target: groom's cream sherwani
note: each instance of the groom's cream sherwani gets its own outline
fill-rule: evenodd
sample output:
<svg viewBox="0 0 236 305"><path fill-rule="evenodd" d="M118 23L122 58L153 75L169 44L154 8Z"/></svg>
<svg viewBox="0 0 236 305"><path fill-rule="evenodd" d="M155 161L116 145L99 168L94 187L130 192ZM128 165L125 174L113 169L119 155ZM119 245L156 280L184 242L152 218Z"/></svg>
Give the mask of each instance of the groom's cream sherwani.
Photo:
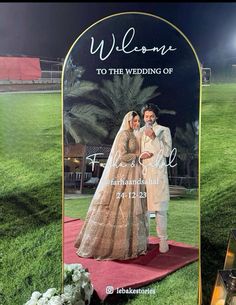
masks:
<svg viewBox="0 0 236 305"><path fill-rule="evenodd" d="M152 158L141 160L144 168L144 178L146 181L147 199L148 211L164 211L168 209L169 193L168 172L167 174L166 158L170 155L172 148L172 141L171 137L170 128L162 126L154 122L152 128L155 133L156 137L154 140L144 134L145 126L140 129L141 143L141 152L147 151L153 153Z"/></svg>

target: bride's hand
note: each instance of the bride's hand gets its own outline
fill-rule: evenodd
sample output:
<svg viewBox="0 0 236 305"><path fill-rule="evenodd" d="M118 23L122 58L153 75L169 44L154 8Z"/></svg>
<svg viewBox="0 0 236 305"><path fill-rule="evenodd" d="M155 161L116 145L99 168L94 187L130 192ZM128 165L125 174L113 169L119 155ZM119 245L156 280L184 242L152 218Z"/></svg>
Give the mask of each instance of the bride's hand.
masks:
<svg viewBox="0 0 236 305"><path fill-rule="evenodd" d="M140 156L141 161L143 159L147 159L152 157L153 155L154 154L147 151L143 152Z"/></svg>

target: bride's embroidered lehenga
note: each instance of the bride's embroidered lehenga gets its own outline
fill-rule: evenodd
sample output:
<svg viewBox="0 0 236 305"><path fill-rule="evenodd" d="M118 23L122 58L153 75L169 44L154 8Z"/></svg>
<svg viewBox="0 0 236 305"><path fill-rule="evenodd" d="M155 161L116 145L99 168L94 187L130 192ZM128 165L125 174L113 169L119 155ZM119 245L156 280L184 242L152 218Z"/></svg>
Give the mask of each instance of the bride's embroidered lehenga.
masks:
<svg viewBox="0 0 236 305"><path fill-rule="evenodd" d="M129 128L129 122L133 112L129 112L125 117L121 127L114 141L108 161L97 189L92 200L83 226L75 241L75 247L78 248L77 254L82 257L92 257L97 259L112 260L118 259L122 260L134 258L146 253L147 248L148 228L148 224L146 202L146 195L141 174L141 167L137 159L139 147L137 139L134 134L132 129Z"/></svg>

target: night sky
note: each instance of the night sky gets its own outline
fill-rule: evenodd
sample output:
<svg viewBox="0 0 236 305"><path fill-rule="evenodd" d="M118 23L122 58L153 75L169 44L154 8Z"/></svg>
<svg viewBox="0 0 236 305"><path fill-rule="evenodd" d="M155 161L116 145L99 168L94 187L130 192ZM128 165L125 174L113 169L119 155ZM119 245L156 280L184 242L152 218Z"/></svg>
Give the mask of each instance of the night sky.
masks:
<svg viewBox="0 0 236 305"><path fill-rule="evenodd" d="M115 13L127 11L142 11L157 15L169 21L179 28L187 37L191 42L195 49L201 62L203 63L205 67L209 66L214 69L218 69L224 64L228 62L236 62L236 3L153 3L84 3L0 3L0 55L19 55L38 56L45 59L64 58L72 44L83 30L99 19Z"/></svg>

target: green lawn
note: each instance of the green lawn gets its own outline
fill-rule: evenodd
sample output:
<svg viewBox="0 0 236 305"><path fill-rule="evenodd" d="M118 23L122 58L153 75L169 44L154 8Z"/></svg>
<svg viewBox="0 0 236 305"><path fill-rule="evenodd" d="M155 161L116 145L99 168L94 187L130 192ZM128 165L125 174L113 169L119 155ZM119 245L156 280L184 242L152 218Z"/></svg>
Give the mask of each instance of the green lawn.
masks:
<svg viewBox="0 0 236 305"><path fill-rule="evenodd" d="M24 303L35 289L43 291L52 286L60 288L61 284L61 173L61 109L60 94L16 94L0 94L0 97L0 210L1 259L0 292L0 304L9 305L20 305Z"/></svg>
<svg viewBox="0 0 236 305"><path fill-rule="evenodd" d="M1 245L0 254L0 304L9 305L22 305L35 289L42 291L46 290L49 286L60 287L61 283L61 106L60 94L0 94L0 103L0 222ZM219 84L203 88L202 110L201 151L201 232L203 301L203 305L209 305L217 270L223 268L229 230L236 227L236 166L236 130L235 126L236 118L236 84ZM127 304L146 304L175 305L182 304L191 305L196 304L196 297L197 263L188 266L163 279L157 286L158 296L165 295L161 303L155 299L149 299L145 296L123 301ZM183 203L183 210L177 208L180 202L172 201L169 213L169 222L173 224L169 229L169 238L195 244L197 239L189 239L190 233L183 234L184 230L192 231L191 225L182 222L184 214L190 212L184 207L189 204L186 199ZM189 221L195 226L196 220ZM172 219L173 214L179 222Z"/></svg>
<svg viewBox="0 0 236 305"><path fill-rule="evenodd" d="M203 305L209 305L216 276L219 269L223 269L228 237L230 229L236 228L236 128L236 84L219 84L203 88L202 109L201 155L201 241L202 255L201 259L202 267Z"/></svg>
<svg viewBox="0 0 236 305"><path fill-rule="evenodd" d="M28 231L27 225L25 228L26 232L14 238L4 238L1 242L3 254L1 262L1 273L3 278L1 278L1 289L0 304L4 305L7 304L11 305L16 304L23 305L34 290L45 292L48 288L53 287L61 288L61 280L62 276L61 269L61 245L62 241L61 234L61 222L53 220L51 224L41 226L32 230L32 226Z"/></svg>
<svg viewBox="0 0 236 305"><path fill-rule="evenodd" d="M168 239L169 239L190 244L194 246L199 244L199 206L197 200L189 198L183 199L172 199L170 202L168 214ZM92 196L88 196L87 198L75 199L69 199L65 200L64 206L65 216L76 218L85 219L85 218ZM155 227L155 223L154 219L151 219L150 228L150 234L156 236Z"/></svg>
<svg viewBox="0 0 236 305"><path fill-rule="evenodd" d="M198 278L198 272L199 264L196 262L181 269L168 276L162 280L146 287L156 289L156 295L141 295L135 296L129 295L117 298L108 298L105 304L120 304L143 305L143 304L182 305L188 304L189 305L197 304ZM196 246L199 244L199 206L196 199L187 198L185 199L174 199L170 201L170 205L168 213L168 239L184 242ZM64 206L65 216L84 219L86 215L92 196L88 196L87 198L65 200ZM156 236L155 229L155 223L154 219L151 219L150 228L150 234ZM98 299L94 298L92 304L100 304Z"/></svg>

